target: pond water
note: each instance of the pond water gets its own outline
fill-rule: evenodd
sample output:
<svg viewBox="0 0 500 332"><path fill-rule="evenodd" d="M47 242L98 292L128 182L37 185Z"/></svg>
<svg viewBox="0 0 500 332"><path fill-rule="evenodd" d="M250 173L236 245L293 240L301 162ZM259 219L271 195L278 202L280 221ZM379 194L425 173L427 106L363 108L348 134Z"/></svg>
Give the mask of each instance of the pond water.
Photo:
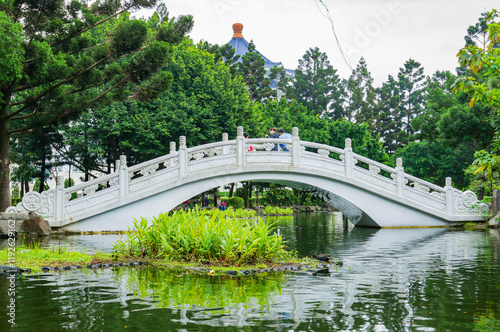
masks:
<svg viewBox="0 0 500 332"><path fill-rule="evenodd" d="M300 257L326 252L344 263L343 267L331 269L329 274L318 276L302 271L291 274L271 273L241 277L200 275L187 272L139 267L124 267L94 271L86 270L28 276L15 280L16 325L11 331L221 331L250 331L259 329L268 331L500 331L500 235L498 230L469 230L450 228L410 229L378 229L356 228L334 213L315 213L276 218L277 230ZM53 238L45 245L64 244L80 250L110 250L118 235L94 235ZM8 280L0 275L0 331L10 330L5 309L8 302Z"/></svg>

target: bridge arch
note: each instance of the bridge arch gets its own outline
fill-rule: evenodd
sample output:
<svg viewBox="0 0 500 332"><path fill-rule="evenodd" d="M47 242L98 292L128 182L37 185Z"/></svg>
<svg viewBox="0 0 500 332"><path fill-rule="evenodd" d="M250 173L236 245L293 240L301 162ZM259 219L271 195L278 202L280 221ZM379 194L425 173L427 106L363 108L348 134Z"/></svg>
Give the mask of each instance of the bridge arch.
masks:
<svg viewBox="0 0 500 332"><path fill-rule="evenodd" d="M75 231L124 230L133 225L133 218L151 217L170 210L184 201L203 192L232 182L251 181L261 181L281 183L291 187L314 191L344 214L357 226L378 227L441 226L459 221L484 220L482 212L486 207L477 205L476 195L471 192L462 192L452 187L448 177L446 187L440 187L405 173L400 158L395 169L353 153L350 140L346 138L346 145L344 149L311 142L300 141L296 127L292 139L243 139L243 129L239 126L236 140L228 140L228 135L224 133L222 141L187 149L185 137L181 137L179 151L172 142L169 154L128 168L124 155L118 163L116 172L65 190L62 178L58 178L57 187L41 194L30 193L29 199L15 207L9 208L6 212L36 211L44 216L53 226ZM271 151L276 143L289 144L289 151ZM68 200L73 192L79 192L81 197L74 200ZM248 152L248 145L254 146L254 151Z"/></svg>

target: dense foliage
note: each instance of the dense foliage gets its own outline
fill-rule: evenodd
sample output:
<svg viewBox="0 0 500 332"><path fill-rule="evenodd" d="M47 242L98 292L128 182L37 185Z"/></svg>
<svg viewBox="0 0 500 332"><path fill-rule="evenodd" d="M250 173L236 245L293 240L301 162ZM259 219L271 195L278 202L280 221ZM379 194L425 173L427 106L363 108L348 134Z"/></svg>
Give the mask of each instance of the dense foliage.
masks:
<svg viewBox="0 0 500 332"><path fill-rule="evenodd" d="M224 264L240 266L241 264L254 263L276 262L291 256L286 250L279 235L271 234L272 226L264 222L261 218L251 219L239 219L240 214L245 212L229 209L223 212L217 209L209 210L192 209L185 212L181 210L170 214L162 214L157 218L153 218L152 225L148 228L148 221L144 218L134 223L135 231L130 230L127 234L127 240L115 244L115 251L129 255L180 261L201 262L218 262Z"/></svg>

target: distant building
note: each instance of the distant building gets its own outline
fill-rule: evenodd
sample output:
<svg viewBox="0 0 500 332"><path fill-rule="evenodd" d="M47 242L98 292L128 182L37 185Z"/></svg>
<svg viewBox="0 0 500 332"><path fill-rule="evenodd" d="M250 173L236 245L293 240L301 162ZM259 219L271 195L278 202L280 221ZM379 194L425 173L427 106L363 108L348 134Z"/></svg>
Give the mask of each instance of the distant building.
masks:
<svg viewBox="0 0 500 332"><path fill-rule="evenodd" d="M249 52L248 46L249 44L242 35L243 25L242 23L235 23L232 25L233 31L233 36L231 40L227 44L231 46L235 49L235 56L239 55L240 57L237 62L242 62L242 56L248 52ZM267 72L269 72L271 68L276 66L279 67L284 67L281 62L274 62L269 59L261 53L256 50L256 52L260 54L265 61L265 65L264 66ZM287 77L294 77L294 71L289 69L285 68ZM272 88L276 88L276 82L273 81L271 85Z"/></svg>

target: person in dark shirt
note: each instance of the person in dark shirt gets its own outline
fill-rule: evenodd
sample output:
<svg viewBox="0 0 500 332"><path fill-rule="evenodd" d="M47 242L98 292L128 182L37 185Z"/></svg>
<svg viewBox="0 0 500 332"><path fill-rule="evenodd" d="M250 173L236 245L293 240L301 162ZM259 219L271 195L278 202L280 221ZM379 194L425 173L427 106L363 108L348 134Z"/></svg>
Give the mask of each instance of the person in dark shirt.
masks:
<svg viewBox="0 0 500 332"><path fill-rule="evenodd" d="M270 127L269 130L270 135L265 134L267 135L264 137L269 138L279 138L279 134L277 132L275 127ZM275 144L271 151L278 151L278 146L279 145Z"/></svg>

